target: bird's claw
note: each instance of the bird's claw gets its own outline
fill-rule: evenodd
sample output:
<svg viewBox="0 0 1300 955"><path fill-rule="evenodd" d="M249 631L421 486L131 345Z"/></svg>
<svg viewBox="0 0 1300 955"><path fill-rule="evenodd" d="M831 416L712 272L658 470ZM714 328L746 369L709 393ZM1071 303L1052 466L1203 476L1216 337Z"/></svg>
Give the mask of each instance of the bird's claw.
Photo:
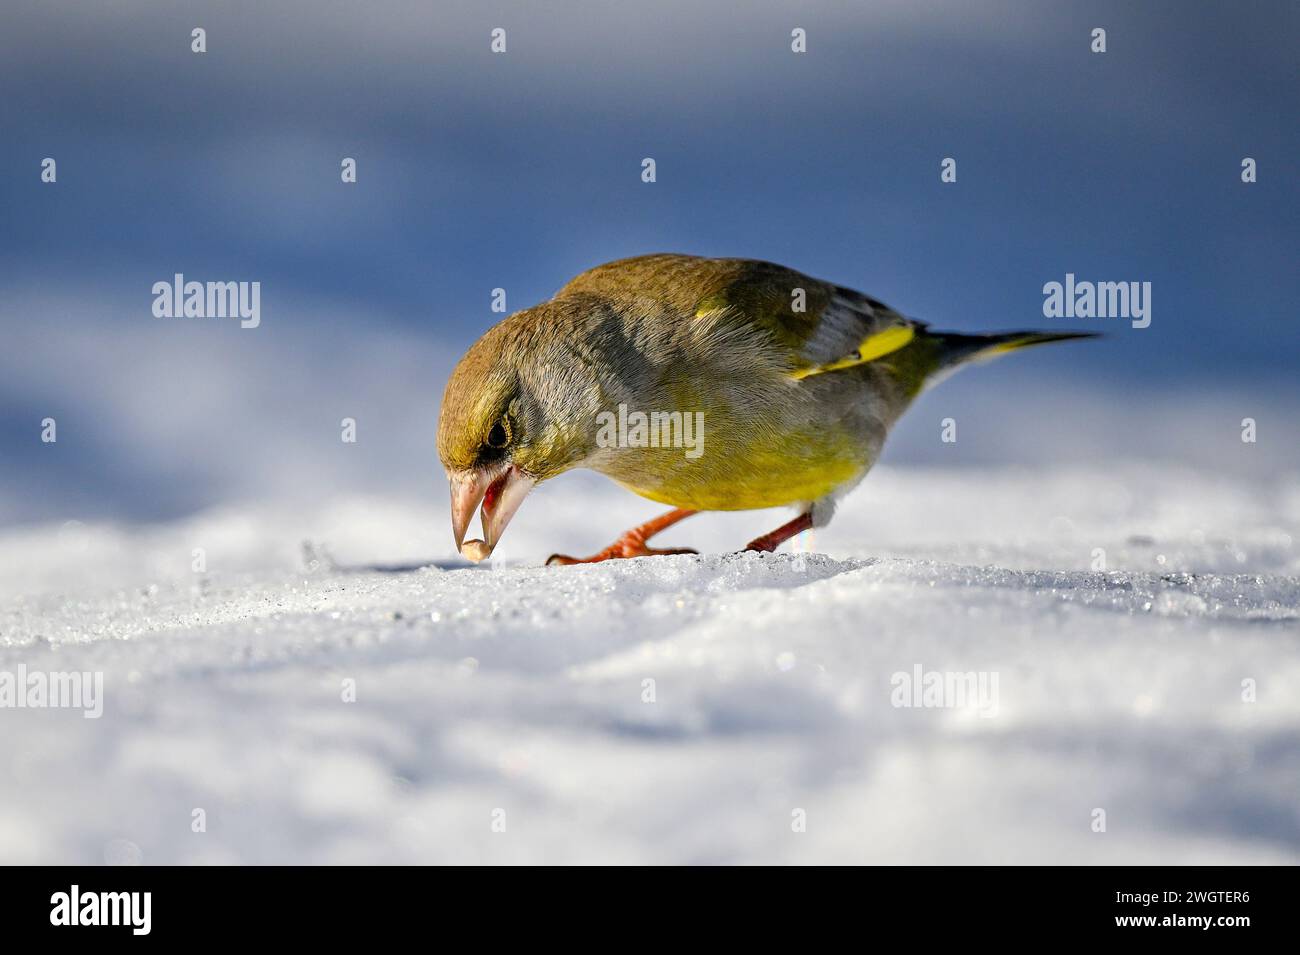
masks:
<svg viewBox="0 0 1300 955"><path fill-rule="evenodd" d="M546 566L559 565L568 565L599 562L611 559L623 559L639 557L690 554L696 556L699 552L691 548L652 548L641 542L630 540L621 540L602 552L587 558L577 558L562 554L552 554L546 561Z"/></svg>

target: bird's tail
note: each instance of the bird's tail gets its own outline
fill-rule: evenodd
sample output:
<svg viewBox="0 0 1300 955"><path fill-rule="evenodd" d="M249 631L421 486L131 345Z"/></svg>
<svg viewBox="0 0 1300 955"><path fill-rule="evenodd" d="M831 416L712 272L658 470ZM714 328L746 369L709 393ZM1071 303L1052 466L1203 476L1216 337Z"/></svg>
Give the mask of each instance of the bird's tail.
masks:
<svg viewBox="0 0 1300 955"><path fill-rule="evenodd" d="M1021 332L974 335L952 333L943 333L936 335L940 342L939 370L947 370L969 362L982 361L1014 350L1052 342L1099 337L1098 333L1080 332Z"/></svg>

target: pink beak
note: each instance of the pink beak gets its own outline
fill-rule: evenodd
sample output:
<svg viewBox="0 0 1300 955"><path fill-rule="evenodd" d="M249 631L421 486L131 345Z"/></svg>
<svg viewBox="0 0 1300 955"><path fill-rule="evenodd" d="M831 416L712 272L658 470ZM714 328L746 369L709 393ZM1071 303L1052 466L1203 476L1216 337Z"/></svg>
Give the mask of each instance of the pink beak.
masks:
<svg viewBox="0 0 1300 955"><path fill-rule="evenodd" d="M488 471L479 469L449 474L451 489L451 514L453 534L458 551L462 549L466 532L475 510L482 504L482 525L484 541L489 553L495 548L501 536L523 500L537 482L512 465L508 465L501 471Z"/></svg>

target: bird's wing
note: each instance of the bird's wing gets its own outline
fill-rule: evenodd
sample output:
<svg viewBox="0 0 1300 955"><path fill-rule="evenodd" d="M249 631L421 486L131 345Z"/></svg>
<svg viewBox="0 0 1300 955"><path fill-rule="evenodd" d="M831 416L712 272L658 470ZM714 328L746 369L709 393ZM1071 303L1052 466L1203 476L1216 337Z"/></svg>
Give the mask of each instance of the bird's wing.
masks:
<svg viewBox="0 0 1300 955"><path fill-rule="evenodd" d="M757 336L783 359L788 374L797 379L874 361L907 345L926 326L903 316L873 298L772 263L741 259L710 259L662 253L612 262L582 273L565 286L556 297L589 294L616 300L650 300L691 322L729 338Z"/></svg>

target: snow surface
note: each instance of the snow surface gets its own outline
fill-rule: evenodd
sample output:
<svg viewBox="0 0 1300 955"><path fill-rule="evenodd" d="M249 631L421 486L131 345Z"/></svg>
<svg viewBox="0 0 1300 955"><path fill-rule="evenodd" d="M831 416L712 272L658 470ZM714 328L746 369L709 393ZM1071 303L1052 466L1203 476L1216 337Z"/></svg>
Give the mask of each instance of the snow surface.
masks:
<svg viewBox="0 0 1300 955"><path fill-rule="evenodd" d="M559 568L537 566L550 551L591 552L658 509L592 477L571 475L545 486L519 511L496 564L473 569L452 556L442 486L422 500L363 499L229 507L163 526L69 525L8 530L0 538L0 670L104 672L103 718L60 709L0 709L0 862L307 863L527 862L1254 863L1300 862L1300 481L1293 475L1251 482L1155 465L1117 471L878 470L848 499L811 554L735 555L727 552L789 516L780 512L700 516L670 530L656 543L701 546L708 554ZM891 676L924 670L998 673L997 710L893 707ZM1242 680L1255 680L1257 702L1243 702ZM206 832L191 831L196 808L206 811ZM192 571L195 547L204 550L207 572ZM1106 832L1093 832L1094 810L1105 809ZM643 702L644 680L654 679L655 702ZM804 810L806 832L792 831L795 810Z"/></svg>

